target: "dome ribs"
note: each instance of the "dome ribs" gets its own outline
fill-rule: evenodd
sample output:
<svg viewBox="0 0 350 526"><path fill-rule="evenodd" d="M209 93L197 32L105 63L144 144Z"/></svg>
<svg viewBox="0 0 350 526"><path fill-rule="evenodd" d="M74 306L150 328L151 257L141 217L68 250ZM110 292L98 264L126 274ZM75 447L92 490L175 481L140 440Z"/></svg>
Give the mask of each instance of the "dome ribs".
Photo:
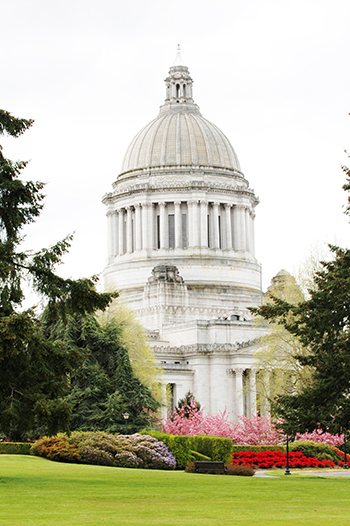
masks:
<svg viewBox="0 0 350 526"><path fill-rule="evenodd" d="M191 120L189 119L188 114L185 113L184 116L187 128L189 140L190 156L190 162L194 165L198 165L198 158L196 148L195 135L193 129L193 124Z"/></svg>

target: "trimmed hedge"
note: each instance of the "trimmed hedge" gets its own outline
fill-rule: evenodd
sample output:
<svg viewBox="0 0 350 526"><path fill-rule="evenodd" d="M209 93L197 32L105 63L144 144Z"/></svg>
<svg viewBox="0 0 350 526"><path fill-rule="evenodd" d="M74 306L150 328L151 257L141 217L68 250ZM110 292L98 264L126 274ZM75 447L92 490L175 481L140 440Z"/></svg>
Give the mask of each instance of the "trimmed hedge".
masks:
<svg viewBox="0 0 350 526"><path fill-rule="evenodd" d="M222 437L206 436L193 436L173 435L156 431L143 430L140 434L148 434L165 443L173 454L176 460L178 469L185 469L186 465L192 460L196 453L202 455L213 461L229 461L232 450L232 439Z"/></svg>
<svg viewBox="0 0 350 526"><path fill-rule="evenodd" d="M336 449L332 446L328 444L316 442L308 441L296 441L291 443L289 447L290 451L297 452L301 452L307 457L314 457L320 460L327 460L332 461L338 464L338 462L343 460L342 456L337 453Z"/></svg>
<svg viewBox="0 0 350 526"><path fill-rule="evenodd" d="M177 469L185 469L186 465L192 460L192 439L193 437L177 435L173 435L155 431L142 431L141 434L145 435L149 435L157 439L165 444L169 449L172 453L175 458L177 465Z"/></svg>
<svg viewBox="0 0 350 526"><path fill-rule="evenodd" d="M191 450L191 452L192 460L201 461L211 461L211 458L196 451Z"/></svg>
<svg viewBox="0 0 350 526"><path fill-rule="evenodd" d="M25 455L30 455L31 453L32 444L31 443L27 443L5 442L0 442L0 454L4 454Z"/></svg>
<svg viewBox="0 0 350 526"><path fill-rule="evenodd" d="M214 461L227 461L230 457L231 452L232 454L232 439L228 438L211 436L192 436L192 449L208 457Z"/></svg>

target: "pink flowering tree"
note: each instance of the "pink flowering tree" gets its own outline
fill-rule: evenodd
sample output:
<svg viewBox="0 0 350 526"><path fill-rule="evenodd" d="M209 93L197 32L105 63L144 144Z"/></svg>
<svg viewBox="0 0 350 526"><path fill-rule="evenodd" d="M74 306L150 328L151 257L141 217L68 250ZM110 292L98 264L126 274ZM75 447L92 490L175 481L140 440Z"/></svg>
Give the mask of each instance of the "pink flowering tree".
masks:
<svg viewBox="0 0 350 526"><path fill-rule="evenodd" d="M285 441L286 438L284 434L272 420L270 413L260 417L257 413L251 417L247 417L242 415L238 416L239 421L235 426L233 439L235 444L264 445L278 444Z"/></svg>

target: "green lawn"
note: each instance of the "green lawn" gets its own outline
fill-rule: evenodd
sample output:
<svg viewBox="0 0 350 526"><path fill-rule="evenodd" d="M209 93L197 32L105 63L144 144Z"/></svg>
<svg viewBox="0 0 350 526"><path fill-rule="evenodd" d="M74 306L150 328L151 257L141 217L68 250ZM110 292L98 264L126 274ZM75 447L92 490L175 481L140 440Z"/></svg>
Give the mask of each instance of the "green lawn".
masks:
<svg viewBox="0 0 350 526"><path fill-rule="evenodd" d="M350 525L350 478L314 477L294 474L288 477L261 478L187 474L183 472L140 470L56 463L36 457L7 455L0 455L0 526L50 525L54 526L109 525L238 525Z"/></svg>

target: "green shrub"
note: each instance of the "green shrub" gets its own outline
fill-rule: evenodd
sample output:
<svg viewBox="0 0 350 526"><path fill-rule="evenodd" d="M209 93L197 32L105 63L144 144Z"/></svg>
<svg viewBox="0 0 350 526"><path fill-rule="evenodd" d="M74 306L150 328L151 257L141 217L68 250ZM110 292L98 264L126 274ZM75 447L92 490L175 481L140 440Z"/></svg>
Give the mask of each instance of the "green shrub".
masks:
<svg viewBox="0 0 350 526"><path fill-rule="evenodd" d="M196 451L191 450L191 456L193 460L202 461L211 461L211 458Z"/></svg>
<svg viewBox="0 0 350 526"><path fill-rule="evenodd" d="M194 448L192 446L192 441L193 437L177 435L173 435L155 431L143 431L142 434L147 434L163 442L169 449L174 456L177 464L177 469L185 469L186 465L191 461L191 452Z"/></svg>
<svg viewBox="0 0 350 526"><path fill-rule="evenodd" d="M54 437L44 437L40 439L35 443L33 445L31 450L33 454L37 456L41 456L50 460L65 462L79 463L81 460L80 455L77 453L75 444L70 444L67 435L60 434Z"/></svg>
<svg viewBox="0 0 350 526"><path fill-rule="evenodd" d="M329 460L334 462L337 464L344 459L334 450L332 446L328 444L309 441L295 441L289 445L290 451L297 452L301 451L306 457L312 457L316 458L321 461L324 460Z"/></svg>
<svg viewBox="0 0 350 526"><path fill-rule="evenodd" d="M220 437L208 436L192 436L192 449L197 452L208 457L214 461L225 461L229 458L232 448L232 439L228 438Z"/></svg>
<svg viewBox="0 0 350 526"><path fill-rule="evenodd" d="M1 442L0 443L0 454L6 454L25 455L29 455L31 451L32 445L31 443Z"/></svg>

